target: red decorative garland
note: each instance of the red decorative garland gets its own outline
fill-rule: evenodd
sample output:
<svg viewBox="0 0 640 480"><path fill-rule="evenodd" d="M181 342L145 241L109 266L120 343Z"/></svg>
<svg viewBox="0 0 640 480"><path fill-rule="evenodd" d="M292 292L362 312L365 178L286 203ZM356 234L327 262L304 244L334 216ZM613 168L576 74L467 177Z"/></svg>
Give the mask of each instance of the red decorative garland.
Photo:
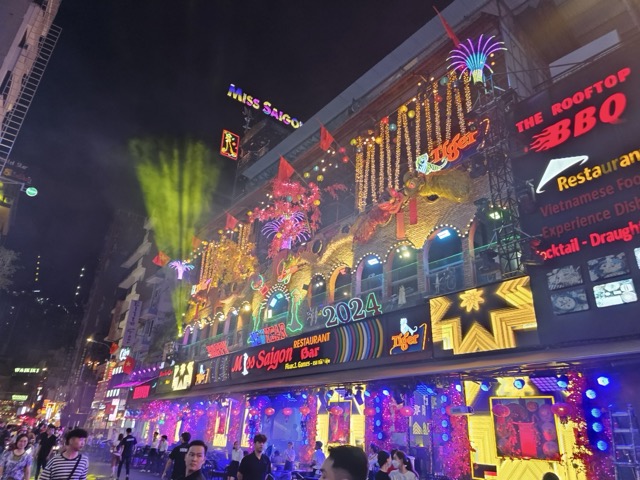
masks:
<svg viewBox="0 0 640 480"><path fill-rule="evenodd" d="M568 394L566 402L569 406L567 417L574 425L575 447L571 459L574 463L574 467L584 472L588 480L613 480L615 476L614 465L610 454L598 450L590 444L587 432L588 427L583 406L583 395L587 388L587 380L581 372L568 372L569 383L567 389ZM611 434L608 422L603 422L608 440L611 445Z"/></svg>

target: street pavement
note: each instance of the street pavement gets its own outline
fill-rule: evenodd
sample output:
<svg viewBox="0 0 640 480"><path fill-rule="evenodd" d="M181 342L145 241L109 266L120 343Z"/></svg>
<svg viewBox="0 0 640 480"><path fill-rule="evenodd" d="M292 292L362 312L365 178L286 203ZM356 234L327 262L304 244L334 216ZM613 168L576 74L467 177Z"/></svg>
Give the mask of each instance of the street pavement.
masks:
<svg viewBox="0 0 640 480"><path fill-rule="evenodd" d="M111 467L110 463L104 462L99 459L93 460L90 455L89 460L90 462L88 480L92 480L107 479L111 478ZM141 472L140 470L131 468L129 478L129 480L158 480L161 478L151 473ZM122 472L119 480L125 480L125 471L123 466Z"/></svg>

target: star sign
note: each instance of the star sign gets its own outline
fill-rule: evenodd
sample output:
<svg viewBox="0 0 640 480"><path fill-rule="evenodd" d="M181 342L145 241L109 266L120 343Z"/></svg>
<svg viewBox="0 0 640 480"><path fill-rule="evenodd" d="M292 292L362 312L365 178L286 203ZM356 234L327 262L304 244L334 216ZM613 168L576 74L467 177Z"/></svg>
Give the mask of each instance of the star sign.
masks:
<svg viewBox="0 0 640 480"><path fill-rule="evenodd" d="M466 291L459 295L459 297L461 300L460 307L465 309L467 313L471 312L472 310L479 311L480 309L480 304L486 302L482 296L483 294L482 290L476 289L472 289Z"/></svg>

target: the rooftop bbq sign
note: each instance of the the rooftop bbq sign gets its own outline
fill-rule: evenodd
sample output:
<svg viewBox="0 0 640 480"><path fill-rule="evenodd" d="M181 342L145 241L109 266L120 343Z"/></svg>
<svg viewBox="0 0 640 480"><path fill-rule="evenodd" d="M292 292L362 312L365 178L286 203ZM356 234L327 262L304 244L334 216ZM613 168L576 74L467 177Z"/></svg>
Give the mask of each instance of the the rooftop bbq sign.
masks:
<svg viewBox="0 0 640 480"><path fill-rule="evenodd" d="M520 200L521 210L522 228L528 235L542 239L538 249L544 259L544 265L530 268L537 317L543 319L556 320L548 331L550 341L581 339L640 333L640 326L634 327L625 319L638 304L636 292L640 285L640 59L631 52L619 49L551 86L545 91L518 104L515 110L514 133L528 149L526 154L513 160L514 179L522 194ZM607 310L606 315L612 322L602 322L601 308L615 305L619 308ZM546 334L543 321L539 326L541 341ZM557 316L572 313L558 322ZM581 322L579 327L568 319Z"/></svg>

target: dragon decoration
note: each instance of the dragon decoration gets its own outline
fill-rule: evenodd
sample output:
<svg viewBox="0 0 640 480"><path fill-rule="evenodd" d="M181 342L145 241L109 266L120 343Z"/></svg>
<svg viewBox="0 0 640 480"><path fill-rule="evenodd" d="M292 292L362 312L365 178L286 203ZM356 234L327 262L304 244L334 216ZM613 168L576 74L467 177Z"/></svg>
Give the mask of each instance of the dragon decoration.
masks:
<svg viewBox="0 0 640 480"><path fill-rule="evenodd" d="M312 181L305 185L289 179L284 180L276 178L272 183L272 203L263 209L257 208L250 213L252 221L258 220L265 223L261 231L264 235L272 239L268 251L268 255L271 259L276 256L280 250L290 249L295 245L310 239L312 235L320 226L321 215L320 208L322 192L318 185ZM337 199L337 192L347 190L343 184L334 184L323 189L333 198Z"/></svg>

